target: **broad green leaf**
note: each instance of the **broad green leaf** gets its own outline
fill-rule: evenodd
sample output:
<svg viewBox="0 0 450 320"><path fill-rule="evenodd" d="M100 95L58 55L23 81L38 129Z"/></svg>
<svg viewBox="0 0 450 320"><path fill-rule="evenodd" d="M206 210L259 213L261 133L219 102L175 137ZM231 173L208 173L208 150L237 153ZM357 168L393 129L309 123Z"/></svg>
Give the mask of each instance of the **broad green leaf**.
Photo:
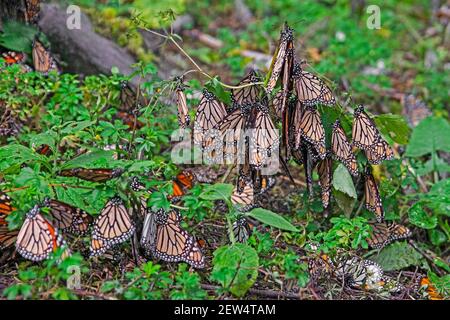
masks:
<svg viewBox="0 0 450 320"><path fill-rule="evenodd" d="M130 172L139 172L146 169L153 169L156 165L155 161L151 160L145 160L143 161L136 161L129 167L127 171Z"/></svg>
<svg viewBox="0 0 450 320"><path fill-rule="evenodd" d="M434 229L437 225L437 217L432 215L429 215L423 208L421 203L417 203L411 207L408 212L409 220L411 223L421 228L426 229Z"/></svg>
<svg viewBox="0 0 450 320"><path fill-rule="evenodd" d="M48 145L52 151L55 151L56 143L56 133L51 131L49 132L41 133L33 136L30 140L31 144L34 148L36 148L44 144Z"/></svg>
<svg viewBox="0 0 450 320"><path fill-rule="evenodd" d="M438 150L450 152L450 125L444 118L428 117L421 121L414 130L411 137L410 142L407 148L405 155L411 157L417 157L435 152Z"/></svg>
<svg viewBox="0 0 450 320"><path fill-rule="evenodd" d="M74 121L70 121L66 123L65 122L65 126L61 131L62 134L74 134L79 132L95 124L96 123L88 120L84 120L86 121L79 121L81 122Z"/></svg>
<svg viewBox="0 0 450 320"><path fill-rule="evenodd" d="M231 104L231 96L229 91L225 91L225 90L217 78L213 78L212 80L205 84L208 90L209 90L221 101L228 105Z"/></svg>
<svg viewBox="0 0 450 320"><path fill-rule="evenodd" d="M381 133L385 136L389 136L391 139L399 144L406 145L408 141L410 130L405 120L402 116L390 114L379 115L374 117L374 121Z"/></svg>
<svg viewBox="0 0 450 320"><path fill-rule="evenodd" d="M356 198L351 197L341 191L333 190L333 196L339 208L344 212L347 217L350 217L356 202Z"/></svg>
<svg viewBox="0 0 450 320"><path fill-rule="evenodd" d="M266 209L260 208L256 208L247 213L247 215L256 219L268 225L284 230L296 232L300 231L288 221L278 214Z"/></svg>
<svg viewBox="0 0 450 320"><path fill-rule="evenodd" d="M421 176L428 174L434 171L435 170L440 173L450 172L450 165L449 165L442 159L438 157L436 157L436 161L435 164L433 159L429 159L426 163L423 164L423 166L417 169L417 174Z"/></svg>
<svg viewBox="0 0 450 320"><path fill-rule="evenodd" d="M340 163L336 169L333 174L333 185L334 189L342 192L346 194L352 198L357 198L356 190L355 189L352 178L346 167L342 164Z"/></svg>
<svg viewBox="0 0 450 320"><path fill-rule="evenodd" d="M259 260L257 252L251 247L245 244L237 243L235 244L218 248L214 253L213 264L213 269L211 275L211 279L221 284L222 287L228 289L231 293L237 297L241 297L245 295L248 290L252 287L256 280L258 274Z"/></svg>
<svg viewBox="0 0 450 320"><path fill-rule="evenodd" d="M369 257L369 259L378 263L382 268L385 271L401 270L410 266L418 266L420 267L425 265L425 261L421 254L420 254L411 246L407 242L403 241L404 242L395 242L390 245L386 246L379 254L375 254Z"/></svg>
<svg viewBox="0 0 450 320"><path fill-rule="evenodd" d="M218 183L214 184L207 187L206 187L199 197L202 199L213 201L216 200L230 201L230 198L234 188L234 186L230 184Z"/></svg>
<svg viewBox="0 0 450 320"><path fill-rule="evenodd" d="M0 171L3 171L10 167L14 165L20 165L28 161L33 160L39 160L39 155L29 148L18 144L12 144L0 148Z"/></svg>
<svg viewBox="0 0 450 320"><path fill-rule="evenodd" d="M66 169L78 167L93 167L93 165L101 163L106 164L110 163L113 159L114 154L115 152L111 150L97 150L82 155L71 160L65 163L62 168Z"/></svg>
<svg viewBox="0 0 450 320"><path fill-rule="evenodd" d="M433 245L438 246L439 246L449 240L450 240L450 239L447 239L447 237L443 232L438 229L431 229L433 230L429 230L429 236L431 241Z"/></svg>

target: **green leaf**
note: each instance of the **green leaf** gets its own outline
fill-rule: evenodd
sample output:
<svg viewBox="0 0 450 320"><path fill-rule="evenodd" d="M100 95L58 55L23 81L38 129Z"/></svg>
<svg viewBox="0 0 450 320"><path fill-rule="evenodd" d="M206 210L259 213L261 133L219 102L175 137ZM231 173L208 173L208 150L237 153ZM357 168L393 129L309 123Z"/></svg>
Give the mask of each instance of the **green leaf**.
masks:
<svg viewBox="0 0 450 320"><path fill-rule="evenodd" d="M435 216L430 216L423 208L421 203L417 203L411 207L408 212L409 220L411 223L421 228L426 229L434 229L437 225L437 217Z"/></svg>
<svg viewBox="0 0 450 320"><path fill-rule="evenodd" d="M346 167L342 164L340 163L336 169L333 174L333 185L334 189L340 191L344 193L352 198L356 199L357 197L356 191L353 182L352 178Z"/></svg>
<svg viewBox="0 0 450 320"><path fill-rule="evenodd" d="M278 214L266 209L260 208L256 208L245 214L256 219L268 225L284 230L295 232L299 232L299 230L288 221Z"/></svg>
<svg viewBox="0 0 450 320"><path fill-rule="evenodd" d="M441 231L437 229L431 229L433 230L429 230L429 233L430 239L433 245L438 246L439 246L444 243L448 240L445 234Z"/></svg>
<svg viewBox="0 0 450 320"><path fill-rule="evenodd" d="M345 193L341 192L342 191L333 190L333 196L339 208L344 212L347 217L350 217L351 214L355 205L357 199L354 198L349 196Z"/></svg>
<svg viewBox="0 0 450 320"><path fill-rule="evenodd" d="M28 161L33 160L39 160L39 155L29 148L18 144L12 144L0 148L0 160L1 158L0 167L0 171L3 171L10 167L14 165L20 165Z"/></svg>
<svg viewBox="0 0 450 320"><path fill-rule="evenodd" d="M428 117L421 121L413 131L410 142L407 148L405 155L411 157L418 157L426 154L433 153L439 150L450 152L450 125L444 118Z"/></svg>
<svg viewBox="0 0 450 320"><path fill-rule="evenodd" d="M210 91L221 101L228 105L231 104L231 95L229 91L226 91L220 82L217 77L216 77L206 83L205 86Z"/></svg>
<svg viewBox="0 0 450 320"><path fill-rule="evenodd" d="M404 242L396 242L390 245L385 247L379 254L375 254L369 257L369 259L378 263L383 269L385 271L401 270L410 266L423 266L425 263L425 261L421 255L411 246L407 243L403 241Z"/></svg>
<svg viewBox="0 0 450 320"><path fill-rule="evenodd" d="M449 165L442 159L436 156L436 160L435 163L433 159L429 159L423 166L417 169L417 173L420 177L421 176L428 174L434 171L435 170L440 173L450 172L450 165Z"/></svg>
<svg viewBox="0 0 450 320"><path fill-rule="evenodd" d="M379 115L374 117L374 121L381 133L385 136L389 136L391 139L399 144L406 145L408 142L408 138L410 133L410 129L405 120L402 116L390 114Z"/></svg>
<svg viewBox="0 0 450 320"><path fill-rule="evenodd" d="M71 160L65 163L62 168L66 169L78 167L93 167L95 164L100 162L105 163L109 163L113 159L115 151L111 150L97 150L82 155Z"/></svg>
<svg viewBox="0 0 450 320"><path fill-rule="evenodd" d="M64 127L61 131L62 134L67 134L65 135L71 134L75 134L95 124L95 122L87 120L83 121L71 121L64 123Z"/></svg>
<svg viewBox="0 0 450 320"><path fill-rule="evenodd" d="M220 183L216 183L216 184L206 187L199 197L202 199L207 200L213 201L218 200L223 200L227 202L230 201L231 195L233 191L234 187L233 185L229 184Z"/></svg>
<svg viewBox="0 0 450 320"><path fill-rule="evenodd" d="M156 162L152 160L147 160L139 161L137 160L129 167L127 171L130 172L139 172L143 170L144 169L152 169L156 167Z"/></svg>
<svg viewBox="0 0 450 320"><path fill-rule="evenodd" d="M222 287L228 290L237 297L241 297L245 295L248 290L252 287L256 280L258 274L259 260L257 252L251 247L245 244L237 243L233 245L221 247L214 251L213 268L211 275L211 279L221 284Z"/></svg>
<svg viewBox="0 0 450 320"><path fill-rule="evenodd" d="M47 132L38 134L31 137L30 142L33 147L36 148L44 144L48 145L50 147L52 151L55 151L56 141L55 136L56 138L56 133L51 131Z"/></svg>

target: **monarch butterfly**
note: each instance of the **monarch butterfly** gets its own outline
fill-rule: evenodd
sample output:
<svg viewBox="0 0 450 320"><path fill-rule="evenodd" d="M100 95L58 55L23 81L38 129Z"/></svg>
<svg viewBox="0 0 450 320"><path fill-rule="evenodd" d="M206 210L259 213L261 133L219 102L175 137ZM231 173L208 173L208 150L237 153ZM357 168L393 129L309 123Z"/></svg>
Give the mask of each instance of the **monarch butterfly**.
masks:
<svg viewBox="0 0 450 320"><path fill-rule="evenodd" d="M116 196L110 199L100 213L100 215L95 219L90 248L91 256L97 256L102 254L115 245L122 243L129 239L134 232L135 228L132 222L131 218L127 209L120 198Z"/></svg>
<svg viewBox="0 0 450 320"><path fill-rule="evenodd" d="M282 90L280 90L276 92L276 93L273 97L270 104L273 110L273 112L277 119L282 119L282 115L283 105L286 93Z"/></svg>
<svg viewBox="0 0 450 320"><path fill-rule="evenodd" d="M70 254L68 250L67 245L59 233L58 229L54 228L52 224L40 214L41 209L39 205L35 205L27 214L24 222L17 236L16 246L17 252L25 258L34 261L41 261L48 258L51 253L57 250L57 248L64 247L66 248L64 255L66 256Z"/></svg>
<svg viewBox="0 0 450 320"><path fill-rule="evenodd" d="M379 164L384 160L392 160L394 157L393 152L391 148L387 143L385 140L381 140L376 143L376 144L373 149L366 150L365 152L369 163L374 164Z"/></svg>
<svg viewBox="0 0 450 320"><path fill-rule="evenodd" d="M58 229L63 232L67 231L79 235L85 235L92 223L93 219L89 214L78 208L72 206L63 202L57 200L46 198L42 204L50 209L51 219L52 224Z"/></svg>
<svg viewBox="0 0 450 320"><path fill-rule="evenodd" d="M190 119L186 96L184 92L185 87L181 81L181 78L180 81L177 85L175 90L177 99L178 121L180 128L184 129L188 127L190 123Z"/></svg>
<svg viewBox="0 0 450 320"><path fill-rule="evenodd" d="M372 248L376 249L380 249L384 247L393 241L401 239L405 239L411 236L411 231L406 227L402 225L394 223L389 224L385 223L373 223L369 225L371 225L372 229L371 236L367 240L368 245Z"/></svg>
<svg viewBox="0 0 450 320"><path fill-rule="evenodd" d="M322 197L321 195L323 207L326 208L328 207L330 199L332 182L332 160L330 156L327 156L327 157L319 162L317 168L318 173L319 177L319 183L321 187L322 191Z"/></svg>
<svg viewBox="0 0 450 320"><path fill-rule="evenodd" d="M58 72L58 68L56 62L52 56L49 50L47 50L39 40L35 39L33 42L32 51L33 62L35 70L44 74L47 75L49 71L53 71L53 70Z"/></svg>
<svg viewBox="0 0 450 320"><path fill-rule="evenodd" d="M352 144L357 147L363 150L369 150L373 151L376 145L381 139L379 132L375 124L372 119L368 116L364 110L364 107L360 105L355 109L354 114L354 121L352 131Z"/></svg>
<svg viewBox="0 0 450 320"><path fill-rule="evenodd" d="M10 213L16 210L11 204L12 200L11 199L7 194L0 191L0 225L6 225L7 223L5 219Z"/></svg>
<svg viewBox="0 0 450 320"><path fill-rule="evenodd" d="M325 254L321 254L319 255L308 259L308 271L310 275L312 278L316 278L320 276L320 275L332 273L333 268L332 263L329 256Z"/></svg>
<svg viewBox="0 0 450 320"><path fill-rule="evenodd" d="M294 80L294 86L296 94L298 99L303 105L308 106L314 106L320 104L331 106L335 104L335 99L329 87L321 80L316 76L308 72L303 70L300 63L295 63L293 67L292 76Z"/></svg>
<svg viewBox="0 0 450 320"><path fill-rule="evenodd" d="M218 123L224 119L227 114L226 108L223 103L217 100L213 93L209 92L208 90L204 89L203 94L196 112L194 124L194 144L198 145L205 149L206 146L207 136L212 132L208 132L215 127Z"/></svg>
<svg viewBox="0 0 450 320"><path fill-rule="evenodd" d="M232 98L233 104L240 106L240 105L256 103L258 99L261 92L259 85L250 85L259 82L262 80L257 74L255 70L251 70L239 83L237 86L249 85L243 88L235 89L232 90Z"/></svg>
<svg viewBox="0 0 450 320"><path fill-rule="evenodd" d="M248 179L241 178L241 181L238 177L238 183L240 182L244 185L239 185L235 187L231 196L231 202L239 211L244 212L251 210L254 206L254 191L252 181ZM243 190L241 191L238 190L238 187Z"/></svg>
<svg viewBox="0 0 450 320"><path fill-rule="evenodd" d="M140 129L144 127L144 123L137 119L136 115L129 112L122 111L118 111L114 116L114 119L119 119L126 125L131 129L136 129L136 130Z"/></svg>
<svg viewBox="0 0 450 320"><path fill-rule="evenodd" d="M202 252L194 238L187 233L179 224L181 219L178 211L172 210L166 213L164 210L160 209L156 214L155 220L156 222L156 237L153 255L157 258L169 262L175 262L184 261L196 268L204 268L205 264Z"/></svg>
<svg viewBox="0 0 450 320"><path fill-rule="evenodd" d="M67 169L61 170L58 174L64 177L76 177L88 181L102 183L114 178L121 176L123 174L124 170L120 168L112 169L99 169L77 168Z"/></svg>
<svg viewBox="0 0 450 320"><path fill-rule="evenodd" d="M40 10L40 4L41 0L25 0L25 9L26 7L25 14L25 22L28 23L36 23L38 19L38 17Z"/></svg>
<svg viewBox="0 0 450 320"><path fill-rule="evenodd" d="M177 201L185 194L185 190L187 189L191 189L196 181L196 179L193 173L189 170L184 170L180 173L174 178L172 183L173 187L173 191L172 195L169 196L169 199L173 201Z"/></svg>
<svg viewBox="0 0 450 320"><path fill-rule="evenodd" d="M151 211L152 210L147 210L144 220L141 238L140 243L144 250L147 255L150 255L151 252L153 252L155 246L156 238L156 232L157 228L156 219L156 213Z"/></svg>
<svg viewBox="0 0 450 320"><path fill-rule="evenodd" d="M276 178L272 176L262 176L260 180L260 189L259 193L262 194L266 192L272 188L276 183Z"/></svg>
<svg viewBox="0 0 450 320"><path fill-rule="evenodd" d="M350 256L342 255L332 259L333 267L333 273L337 280L342 282L349 287L362 288L366 286L380 281L383 275L383 271L381 267L373 261L365 260L355 256Z"/></svg>
<svg viewBox="0 0 450 320"><path fill-rule="evenodd" d="M119 111L121 111L129 114L132 113L138 113L139 109L147 105L147 101L140 91L136 92L130 85L128 81L122 80L119 85L120 85L120 102Z"/></svg>
<svg viewBox="0 0 450 320"><path fill-rule="evenodd" d="M16 242L17 237L19 232L18 230L9 230L8 226L6 225L0 225L0 250L5 250L13 246Z"/></svg>
<svg viewBox="0 0 450 320"><path fill-rule="evenodd" d="M299 128L300 130L300 135L297 136L296 147L297 149L300 145L300 139L298 139L299 136L303 137L307 141L311 143L314 147L320 159L324 159L326 155L325 136L325 132L322 123L321 119L320 114L314 107L307 107L303 112Z"/></svg>
<svg viewBox="0 0 450 320"><path fill-rule="evenodd" d="M236 241L242 243L246 243L248 239L251 234L251 231L253 227L247 220L245 217L239 217L233 224L232 229L234 237Z"/></svg>
<svg viewBox="0 0 450 320"><path fill-rule="evenodd" d="M279 147L279 136L278 131L272 121L269 114L267 105L258 103L256 107L256 115L252 125L252 131L250 149L250 164L251 164L258 168L267 163L267 159L271 157L271 154Z"/></svg>
<svg viewBox="0 0 450 320"><path fill-rule="evenodd" d="M269 93L274 89L284 65L288 51L293 48L293 30L285 22L284 29L281 31L279 43L275 59L273 65L272 71L267 87L266 91Z"/></svg>
<svg viewBox="0 0 450 320"><path fill-rule="evenodd" d="M52 151L49 145L45 144L42 144L36 148L35 151L37 153L46 156L48 156L52 154Z"/></svg>
<svg viewBox="0 0 450 320"><path fill-rule="evenodd" d="M24 53L20 52L8 51L10 52L7 52L2 54L4 61L5 59L5 64L9 65L16 64L20 64L24 63L26 59L26 55Z"/></svg>
<svg viewBox="0 0 450 320"><path fill-rule="evenodd" d="M381 198L378 189L377 185L373 176L367 167L365 175L365 205L367 209L375 214L377 222L381 223L384 219L384 211L382 205Z"/></svg>
<svg viewBox="0 0 450 320"><path fill-rule="evenodd" d="M358 168L356 159L354 154L353 154L351 145L348 141L344 131L340 124L340 120L336 120L333 126L331 145L332 152L334 158L344 163L344 164L352 175L357 176L358 174Z"/></svg>
<svg viewBox="0 0 450 320"><path fill-rule="evenodd" d="M429 277L424 276L420 276L419 279L420 288L425 288L426 293L427 291L428 299L431 300L444 300L444 297L440 294L436 288L430 280Z"/></svg>

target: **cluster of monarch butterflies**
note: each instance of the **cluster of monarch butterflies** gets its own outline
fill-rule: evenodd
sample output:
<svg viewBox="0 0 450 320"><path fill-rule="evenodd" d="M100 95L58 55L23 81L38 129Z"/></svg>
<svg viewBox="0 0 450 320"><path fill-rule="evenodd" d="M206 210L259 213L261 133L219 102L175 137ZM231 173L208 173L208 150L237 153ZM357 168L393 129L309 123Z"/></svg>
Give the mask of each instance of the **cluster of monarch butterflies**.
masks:
<svg viewBox="0 0 450 320"><path fill-rule="evenodd" d="M24 222L20 230L9 230L6 217L16 209L12 207L10 197L4 193L0 193L0 249L5 250L15 245L17 252L27 259L34 261L40 261L48 258L52 252L61 247L67 248L61 257L66 257L71 253L61 234L67 232L78 235L86 235L92 227L90 250L90 256L98 256L129 239L137 230L130 211L125 205L121 198L116 196L108 200L98 216L94 219L87 213L66 203L53 199L46 199L40 204L35 205L27 214ZM141 244L146 254L165 261L172 262L184 261L197 268L203 268L205 264L204 257L196 240L191 236L180 226L181 217L177 210L151 212L147 207L145 198L141 196L139 216L143 221ZM77 168L59 172L61 176L74 177L95 182L104 182L119 175L124 171L116 169L89 169ZM183 196L186 188L191 188L193 184L193 175L187 171L182 171L173 181L174 192L182 192L177 197ZM132 190L141 191L146 188L138 182L137 178L133 178L131 185ZM48 217L40 210L45 207L50 208ZM152 189L145 192L151 193Z"/></svg>

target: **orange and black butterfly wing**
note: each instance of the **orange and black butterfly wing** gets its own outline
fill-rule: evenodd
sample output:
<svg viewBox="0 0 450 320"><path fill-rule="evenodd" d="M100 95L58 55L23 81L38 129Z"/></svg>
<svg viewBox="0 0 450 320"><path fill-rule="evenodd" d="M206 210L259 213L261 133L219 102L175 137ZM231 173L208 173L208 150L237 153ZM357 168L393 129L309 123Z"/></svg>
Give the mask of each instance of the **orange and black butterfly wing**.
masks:
<svg viewBox="0 0 450 320"><path fill-rule="evenodd" d="M111 169L96 169L76 168L73 169L69 169L61 170L58 174L65 177L76 177L88 181L101 183L120 176L125 171L121 168Z"/></svg>
<svg viewBox="0 0 450 320"><path fill-rule="evenodd" d="M352 146L348 141L344 131L340 124L340 120L336 120L333 126L331 145L332 153L334 158L344 163L344 164L352 175L357 176L358 174L358 168L356 158L352 151Z"/></svg>
<svg viewBox="0 0 450 320"><path fill-rule="evenodd" d="M51 219L54 226L58 229L62 231L67 231L75 234L82 235L86 234L93 220L92 216L80 209L60 201L52 199L44 202L44 204L50 208Z"/></svg>
<svg viewBox="0 0 450 320"><path fill-rule="evenodd" d="M378 222L383 222L384 218L384 212L377 184L372 174L368 171L366 171L365 176L365 205L368 210L374 213Z"/></svg>
<svg viewBox="0 0 450 320"><path fill-rule="evenodd" d="M329 205L331 193L332 181L332 160L330 156L328 156L323 160L318 163L317 170L319 177L319 183L321 187L322 191L322 203L324 208L327 208Z"/></svg>
<svg viewBox="0 0 450 320"><path fill-rule="evenodd" d="M17 239L17 236L19 232L18 230L9 230L7 225L0 225L0 250L5 250L13 246L14 246L15 243Z"/></svg>
<svg viewBox="0 0 450 320"><path fill-rule="evenodd" d="M11 212L15 211L15 209L12 205L11 203L11 199L6 193L0 192L0 225L7 225L6 218Z"/></svg>
<svg viewBox="0 0 450 320"><path fill-rule="evenodd" d="M35 39L33 43L32 53L34 68L37 71L42 73L46 75L48 72L53 70L58 71L58 68L55 60L51 54L49 50L47 50L44 46L39 40Z"/></svg>

